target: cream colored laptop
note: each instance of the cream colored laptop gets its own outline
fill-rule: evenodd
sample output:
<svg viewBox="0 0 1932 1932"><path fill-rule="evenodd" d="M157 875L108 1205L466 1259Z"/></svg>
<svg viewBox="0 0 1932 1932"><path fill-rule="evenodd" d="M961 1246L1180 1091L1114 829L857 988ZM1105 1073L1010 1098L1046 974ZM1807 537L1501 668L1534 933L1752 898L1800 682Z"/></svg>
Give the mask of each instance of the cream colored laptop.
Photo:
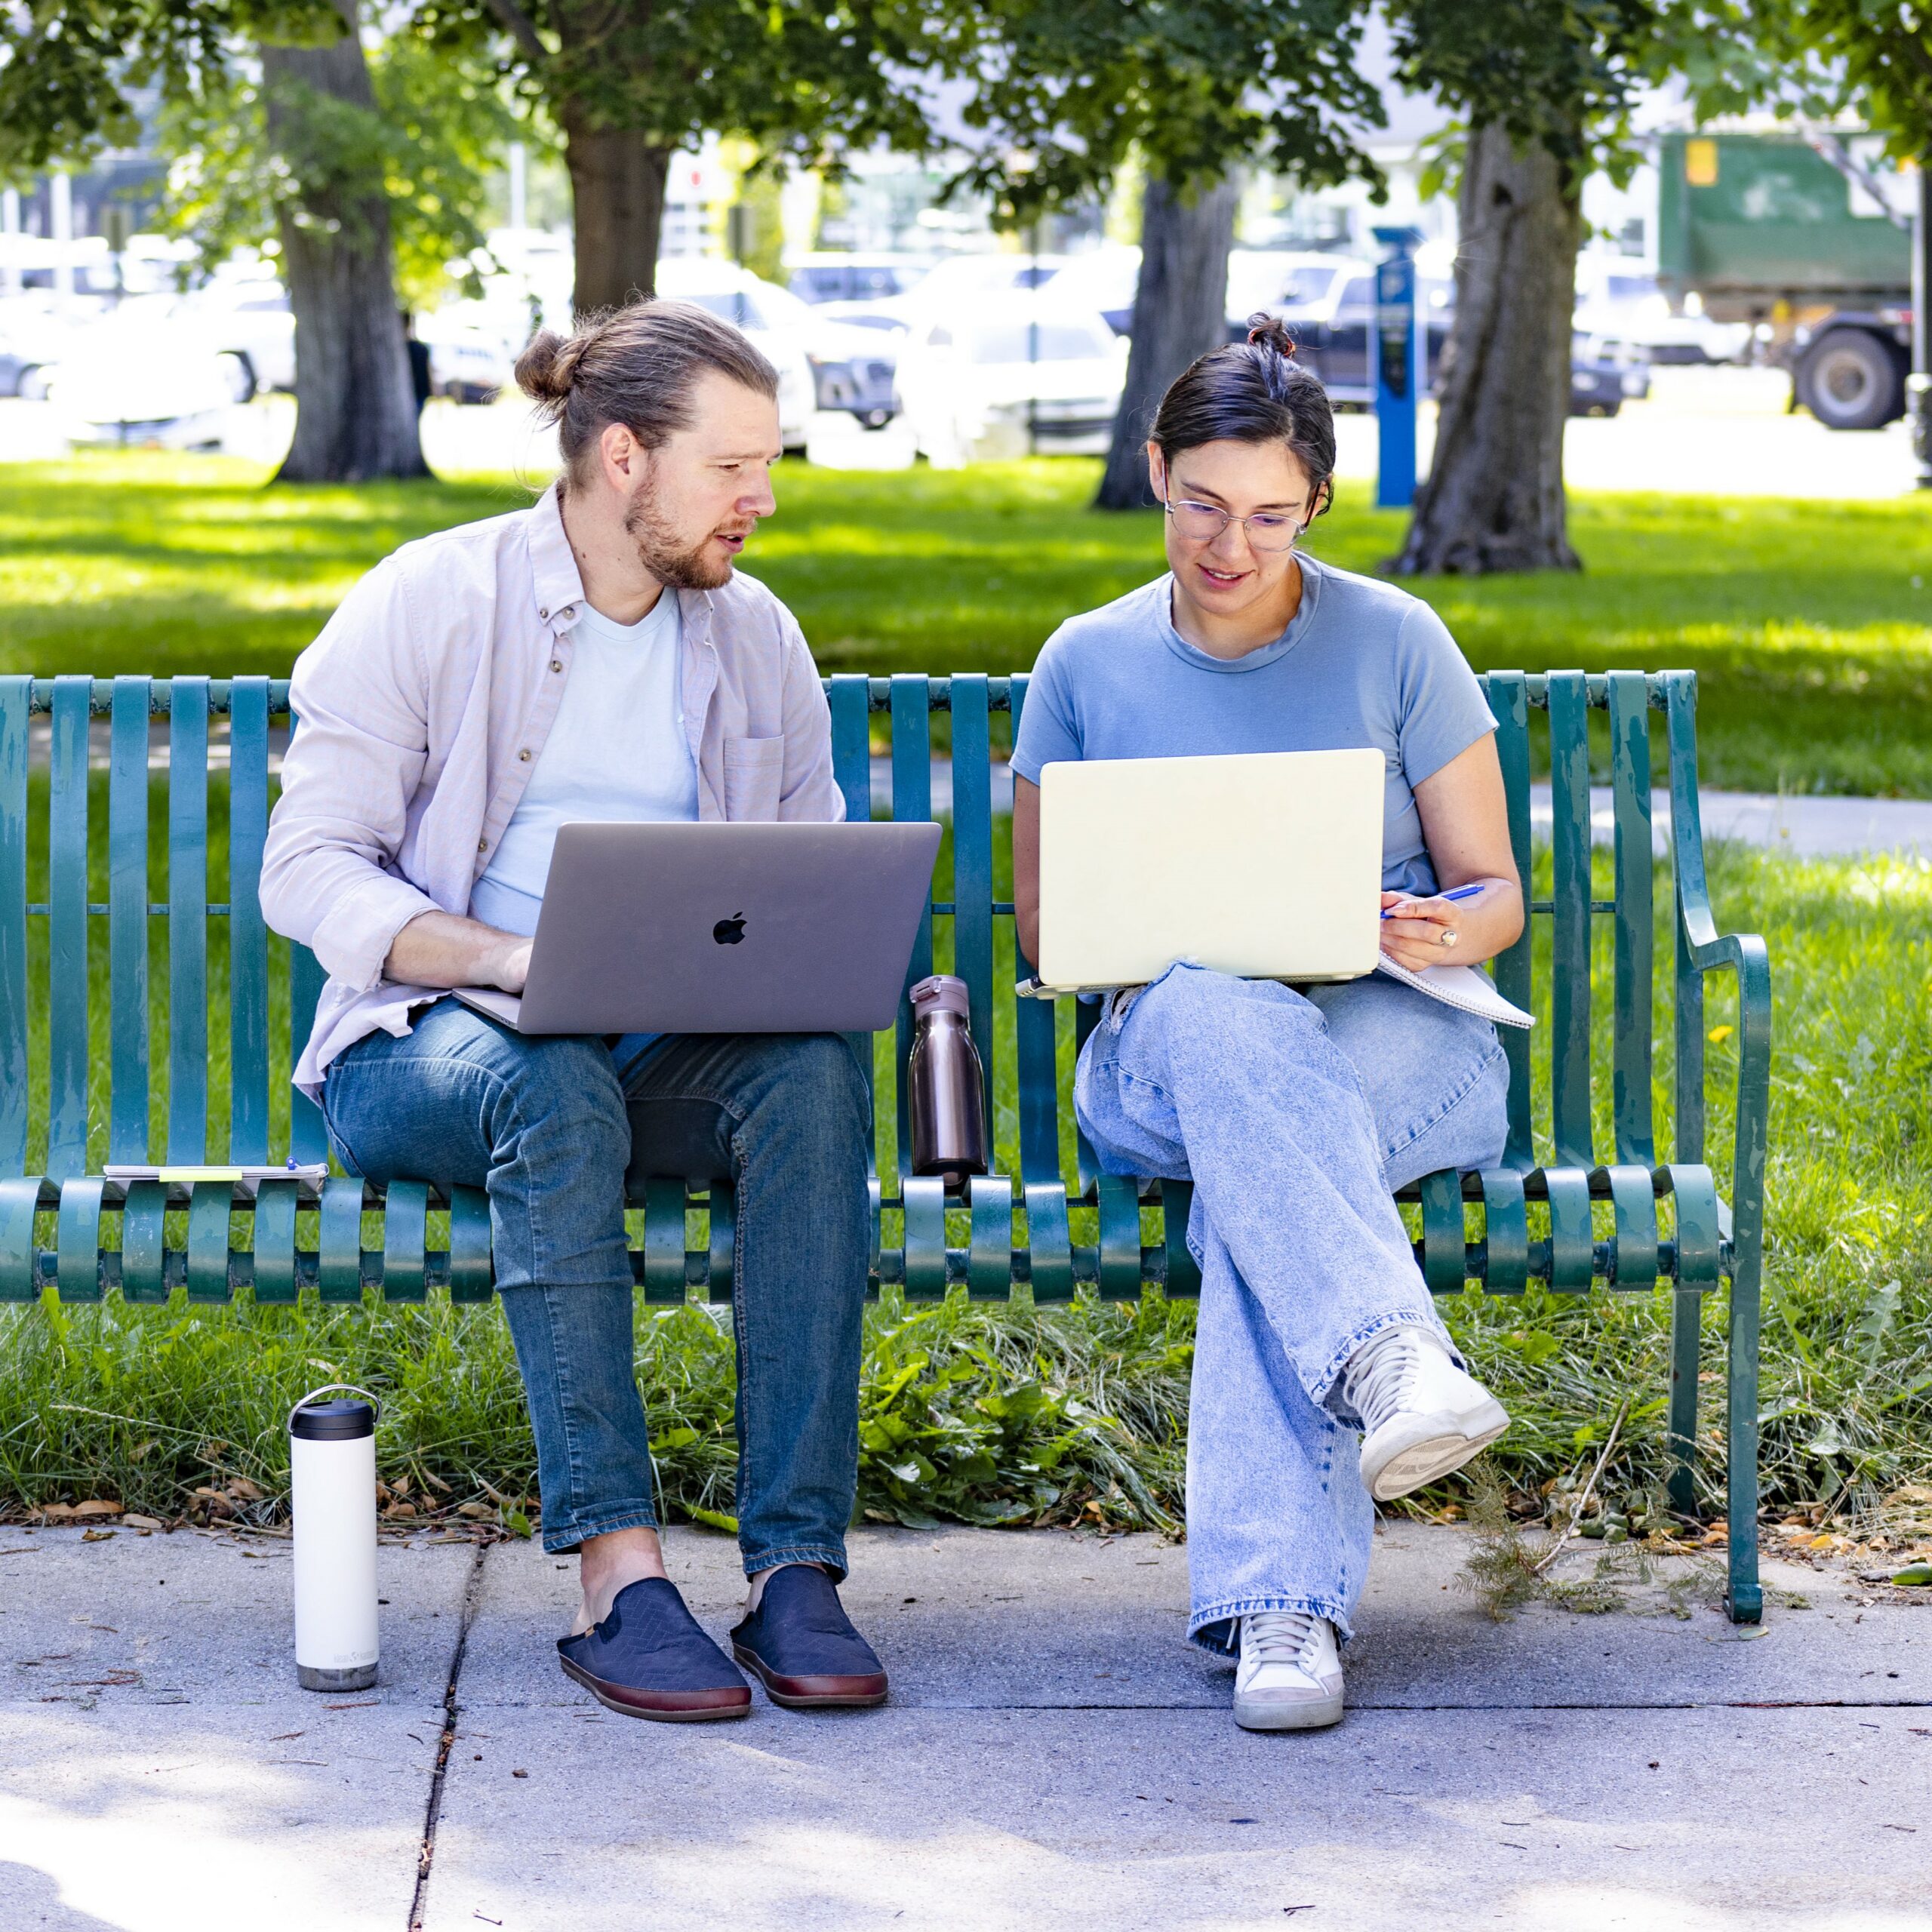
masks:
<svg viewBox="0 0 1932 1932"><path fill-rule="evenodd" d="M1143 984L1180 959L1241 977L1306 982L1355 979L1375 969L1379 952L1385 761L1380 751L1352 750L1054 762L1041 771L1039 992L1048 995Z"/></svg>

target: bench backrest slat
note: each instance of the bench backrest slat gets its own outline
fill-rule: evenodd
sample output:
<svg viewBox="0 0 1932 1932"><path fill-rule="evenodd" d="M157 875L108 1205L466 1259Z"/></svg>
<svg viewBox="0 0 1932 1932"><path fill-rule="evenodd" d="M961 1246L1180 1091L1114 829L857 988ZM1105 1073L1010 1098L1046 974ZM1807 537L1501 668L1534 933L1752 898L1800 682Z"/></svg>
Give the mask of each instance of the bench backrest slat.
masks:
<svg viewBox="0 0 1932 1932"><path fill-rule="evenodd" d="M991 1067L995 1041L993 924L994 879L991 795L989 691L985 674L955 675L950 681L953 842L953 971L968 983L970 1026L986 1069ZM992 1089L988 1081L983 1094L986 1145L992 1149Z"/></svg>
<svg viewBox="0 0 1932 1932"><path fill-rule="evenodd" d="M22 675L0 678L0 1176L20 1175L25 1169L30 1113L29 971L26 906L30 678Z"/></svg>
<svg viewBox="0 0 1932 1932"><path fill-rule="evenodd" d="M1593 1167L1591 1116L1590 1063L1591 969L1591 833L1589 787L1588 690L1583 672L1550 673L1547 682L1553 816L1552 854L1551 1081L1552 1134L1558 1164Z"/></svg>
<svg viewBox="0 0 1932 1932"><path fill-rule="evenodd" d="M260 907L259 893L268 808L269 681L264 677L235 679L230 696L228 889L230 1115L228 1158L238 1163L263 1163L269 1159L270 1072L267 932Z"/></svg>
<svg viewBox="0 0 1932 1932"><path fill-rule="evenodd" d="M168 772L169 1094L167 1160L198 1164L208 1157L208 681L205 678L177 677L172 682Z"/></svg>
<svg viewBox="0 0 1932 1932"><path fill-rule="evenodd" d="M1490 673L1481 681L1497 726L1495 743L1505 786L1509 837L1518 873L1527 892L1532 862L1527 691L1521 672L1500 671ZM1534 1165L1530 1034L1518 1028L1499 1029L1510 1072L1506 1164L1520 1172ZM1494 962L1492 971L1502 997L1527 1010L1532 998L1534 921L1526 918L1521 937Z"/></svg>
<svg viewBox="0 0 1932 1932"><path fill-rule="evenodd" d="M869 728L869 679L862 673L841 673L831 677L829 693L834 774L844 797L846 820L849 823L866 823L872 818L872 798ZM872 1038L867 1034L854 1034L845 1036L864 1076L876 1119L877 1103ZM866 1149L869 1173L876 1169L875 1137Z"/></svg>
<svg viewBox="0 0 1932 1932"><path fill-rule="evenodd" d="M149 680L122 675L115 678L111 710L109 817L109 1029L111 1059L109 1160L132 1162L146 1161L149 1102L148 893L148 807Z"/></svg>
<svg viewBox="0 0 1932 1932"><path fill-rule="evenodd" d="M293 1051L298 1055L311 1030L319 995L326 977L311 950L303 945L290 945L288 977ZM290 1159L303 1165L327 1159L328 1151L326 1128L320 1109L300 1092L291 1093Z"/></svg>
<svg viewBox="0 0 1932 1932"><path fill-rule="evenodd" d="M893 813L894 821L925 821L932 818L929 682L924 675L896 673L891 682L891 706ZM906 1063L912 1037L910 1006L902 998L897 1022L895 1055L897 1171L902 1180L910 1174L911 1149L906 1101ZM922 914L904 983L907 989L933 972L933 921L930 887Z"/></svg>
<svg viewBox="0 0 1932 1932"><path fill-rule="evenodd" d="M52 700L49 838L49 1122L47 1171L57 1181L85 1172L88 1134L89 1019L88 860L89 722L92 680L72 674L55 679Z"/></svg>
<svg viewBox="0 0 1932 1932"><path fill-rule="evenodd" d="M1708 901L1700 839L1674 838L1676 854L1674 914L1675 977L1674 1011L1675 1035L1673 1142L1676 1161L1693 1164L1703 1163L1706 1137L1704 982L1690 958L1690 938L1683 909L1687 894L1701 904ZM1700 826L1695 759L1695 673L1679 672L1663 675L1669 748L1671 796L1674 828Z"/></svg>
<svg viewBox="0 0 1932 1932"><path fill-rule="evenodd" d="M1617 670L1607 678L1614 811L1615 875L1614 918L1613 1112L1617 1161L1649 1166L1654 1162L1655 1140L1652 1099L1654 905L1649 681L1641 672Z"/></svg>
<svg viewBox="0 0 1932 1932"><path fill-rule="evenodd" d="M1019 1083L1018 1103L1022 1178L1028 1186L1059 1181L1060 1176L1057 1079L1055 1071L1055 1009L1051 1002L1028 999L1014 1001ZM1010 680L1013 740L1017 743L1031 674L1017 672ZM1016 941L1016 977L1032 973L1037 964L1020 954Z"/></svg>

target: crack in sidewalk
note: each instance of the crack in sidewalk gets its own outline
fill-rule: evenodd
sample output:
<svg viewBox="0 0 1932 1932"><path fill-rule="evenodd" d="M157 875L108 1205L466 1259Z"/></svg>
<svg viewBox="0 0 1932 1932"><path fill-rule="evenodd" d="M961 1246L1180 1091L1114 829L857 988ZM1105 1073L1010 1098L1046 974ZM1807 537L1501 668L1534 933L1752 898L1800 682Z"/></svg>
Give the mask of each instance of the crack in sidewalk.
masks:
<svg viewBox="0 0 1932 1932"><path fill-rule="evenodd" d="M444 1719L428 1798L407 1932L422 1932L447 1774L460 1711L458 1694L468 1641L479 1602L485 1564L491 1544L484 1541L477 1545L462 1601L458 1628L444 1695Z"/></svg>

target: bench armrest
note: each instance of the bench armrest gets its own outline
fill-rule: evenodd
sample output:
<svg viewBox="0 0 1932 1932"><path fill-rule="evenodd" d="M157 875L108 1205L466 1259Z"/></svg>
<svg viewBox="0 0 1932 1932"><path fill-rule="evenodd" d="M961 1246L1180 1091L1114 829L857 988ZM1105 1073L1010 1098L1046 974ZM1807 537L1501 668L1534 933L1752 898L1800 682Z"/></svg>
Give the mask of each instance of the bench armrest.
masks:
<svg viewBox="0 0 1932 1932"><path fill-rule="evenodd" d="M1761 1242L1768 1118L1772 998L1768 947L1760 935L1719 933L1710 903L1702 836L1695 752L1696 674L1682 671L1666 675L1666 704L1670 740L1672 853L1676 900L1676 1038L1675 1147L1678 1161L1703 1161L1706 1135L1704 989L1706 975L1725 970L1735 974L1738 992L1738 1067L1735 1097L1734 1171L1730 1188L1734 1249L1749 1246L1749 1263L1755 1273ZM1733 1272L1742 1254L1733 1253Z"/></svg>

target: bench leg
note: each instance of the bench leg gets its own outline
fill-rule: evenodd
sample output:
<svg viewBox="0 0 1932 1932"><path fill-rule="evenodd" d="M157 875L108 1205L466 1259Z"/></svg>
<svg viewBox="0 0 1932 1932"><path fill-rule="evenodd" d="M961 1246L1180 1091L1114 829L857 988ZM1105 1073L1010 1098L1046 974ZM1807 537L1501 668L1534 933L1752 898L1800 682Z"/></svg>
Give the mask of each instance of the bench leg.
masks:
<svg viewBox="0 0 1932 1932"><path fill-rule="evenodd" d="M1762 1617L1762 1593L1759 1580L1758 1538L1759 1431L1758 1421L1760 1311L1759 1243L1739 1228L1730 1293L1727 1401L1727 1484L1729 1568L1726 1610L1734 1623L1757 1623Z"/></svg>
<svg viewBox="0 0 1932 1932"><path fill-rule="evenodd" d="M1699 1346L1703 1294L1697 1289L1678 1288L1673 1294L1671 1343L1668 1492L1672 1508L1683 1515L1692 1514L1697 1506L1694 1470L1699 1406Z"/></svg>

